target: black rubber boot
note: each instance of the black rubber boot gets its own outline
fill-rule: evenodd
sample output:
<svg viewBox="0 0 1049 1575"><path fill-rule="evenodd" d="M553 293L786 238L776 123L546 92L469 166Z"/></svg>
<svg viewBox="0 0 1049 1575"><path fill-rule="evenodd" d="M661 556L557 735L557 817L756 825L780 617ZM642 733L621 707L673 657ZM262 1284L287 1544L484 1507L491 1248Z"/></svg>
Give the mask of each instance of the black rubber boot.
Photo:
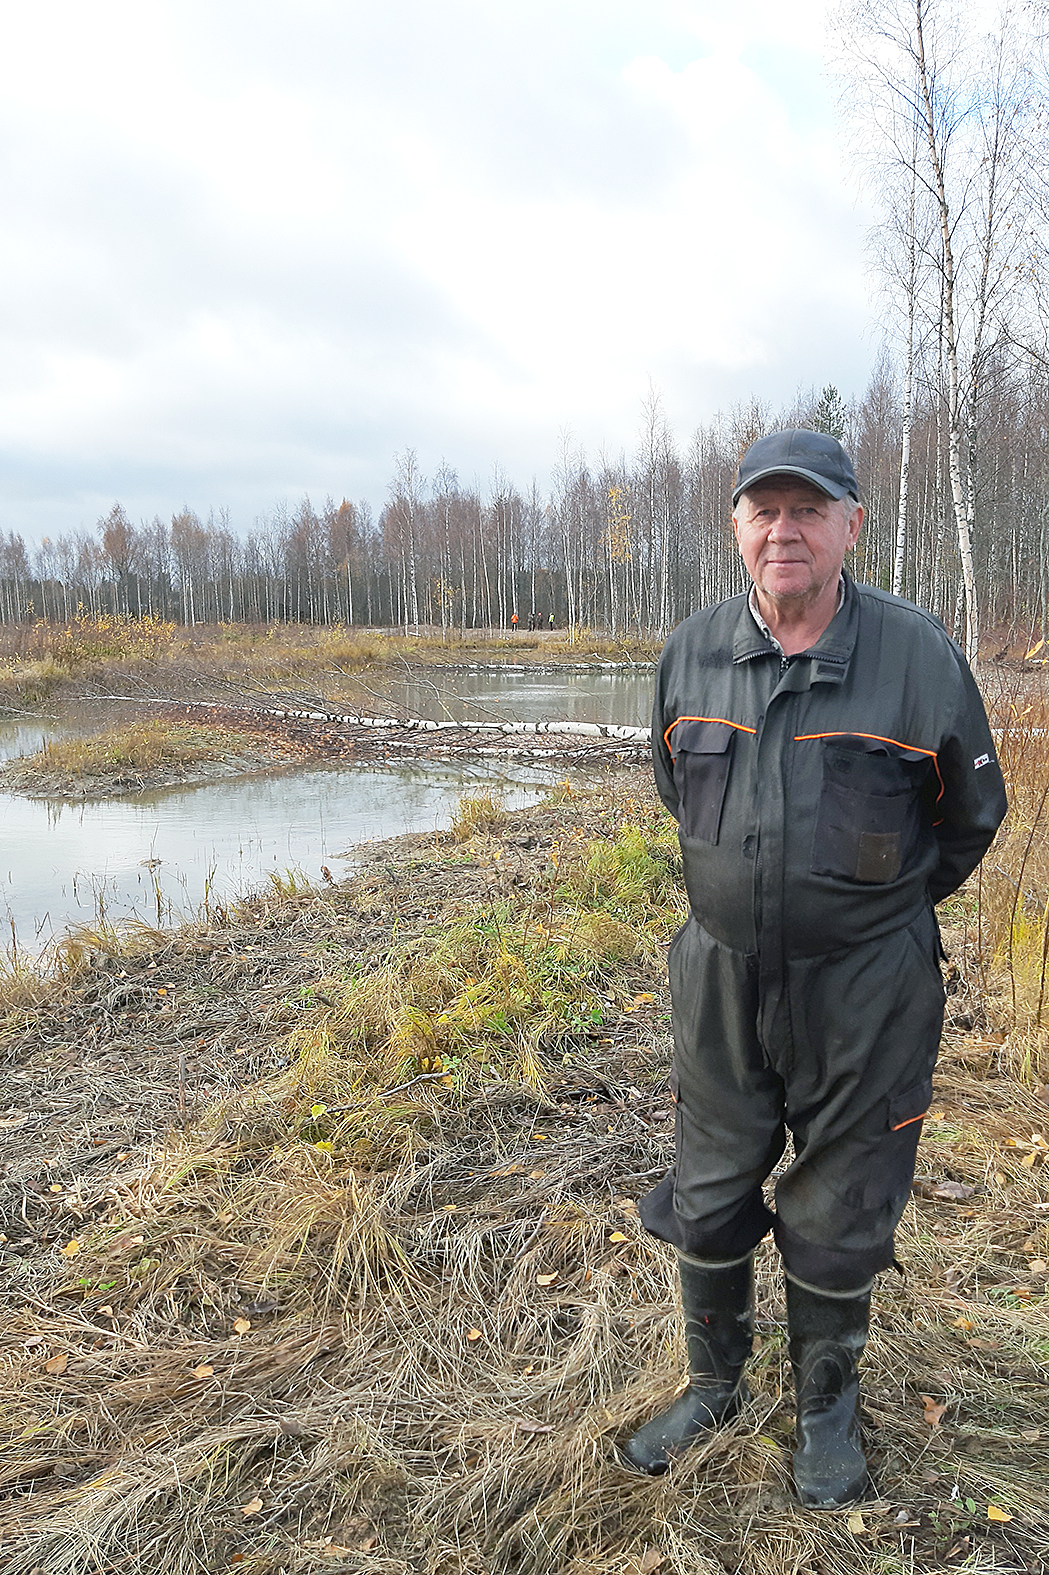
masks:
<svg viewBox="0 0 1049 1575"><path fill-rule="evenodd" d="M870 1287L847 1296L825 1294L786 1277L789 1350L797 1396L797 1445L793 1457L794 1477L800 1503L813 1508L833 1508L861 1499L869 1485L868 1467L862 1448L859 1412L858 1362L865 1346L869 1325Z"/></svg>
<svg viewBox="0 0 1049 1575"><path fill-rule="evenodd" d="M667 1472L671 1458L703 1434L733 1416L749 1396L742 1379L745 1364L751 1353L753 1336L753 1254L730 1264L709 1264L678 1254L690 1383L667 1409L642 1427L627 1442L622 1453L630 1465L653 1476Z"/></svg>

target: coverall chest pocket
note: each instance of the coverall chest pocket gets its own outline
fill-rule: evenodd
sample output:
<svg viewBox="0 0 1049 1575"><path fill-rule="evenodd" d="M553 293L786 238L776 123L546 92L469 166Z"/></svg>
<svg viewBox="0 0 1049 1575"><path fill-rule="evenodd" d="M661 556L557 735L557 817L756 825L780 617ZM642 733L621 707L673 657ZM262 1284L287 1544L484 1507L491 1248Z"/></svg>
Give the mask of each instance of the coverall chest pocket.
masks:
<svg viewBox="0 0 1049 1575"><path fill-rule="evenodd" d="M817 873L870 884L887 883L896 880L915 850L920 830L920 792L931 768L931 757L885 742L848 737L823 743L822 785L813 843L812 870Z"/></svg>
<svg viewBox="0 0 1049 1575"><path fill-rule="evenodd" d="M681 806L680 825L686 838L712 843L717 843L730 766L732 740L736 730L726 723L685 720L677 724L671 735L671 747L674 763L674 780Z"/></svg>

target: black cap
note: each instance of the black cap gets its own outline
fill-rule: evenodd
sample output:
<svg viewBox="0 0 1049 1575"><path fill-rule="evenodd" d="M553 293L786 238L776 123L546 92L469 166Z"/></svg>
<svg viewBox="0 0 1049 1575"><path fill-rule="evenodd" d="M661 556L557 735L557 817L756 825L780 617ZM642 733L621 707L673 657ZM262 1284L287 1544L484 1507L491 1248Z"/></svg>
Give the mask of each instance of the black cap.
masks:
<svg viewBox="0 0 1049 1575"><path fill-rule="evenodd" d="M852 463L839 442L828 434L802 429L788 429L759 438L747 449L740 462L732 497L734 507L741 494L754 484L773 475L783 474L795 476L807 481L833 499L840 499L849 494L858 498L858 489Z"/></svg>

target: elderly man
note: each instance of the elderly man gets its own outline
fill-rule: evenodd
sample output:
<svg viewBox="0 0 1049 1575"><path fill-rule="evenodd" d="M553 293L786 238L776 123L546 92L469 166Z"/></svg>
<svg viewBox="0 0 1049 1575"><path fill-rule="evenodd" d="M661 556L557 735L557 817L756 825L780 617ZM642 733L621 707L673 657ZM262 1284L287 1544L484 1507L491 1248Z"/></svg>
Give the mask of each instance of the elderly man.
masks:
<svg viewBox="0 0 1049 1575"><path fill-rule="evenodd" d="M669 959L675 1045L676 1167L641 1204L641 1220L678 1255L689 1364L689 1388L626 1444L627 1459L650 1474L665 1471L673 1453L736 1412L747 1396L742 1374L752 1346L752 1252L771 1227L784 1262L790 1355L798 1398L794 1479L802 1503L827 1508L860 1498L869 1483L859 1426L857 1363L866 1340L873 1275L895 1264L893 1234L907 1200L942 1027L943 996L935 905L962 884L988 849L1007 804L981 698L961 652L935 617L896 597L852 582L842 567L864 518L851 462L837 441L823 434L792 429L759 439L743 455L733 496L733 525L752 590L688 617L669 637L658 668L653 732L655 776L661 797L678 821L690 915L672 943ZM775 1185L775 1214L761 1189L783 1154L789 1129L794 1158Z"/></svg>

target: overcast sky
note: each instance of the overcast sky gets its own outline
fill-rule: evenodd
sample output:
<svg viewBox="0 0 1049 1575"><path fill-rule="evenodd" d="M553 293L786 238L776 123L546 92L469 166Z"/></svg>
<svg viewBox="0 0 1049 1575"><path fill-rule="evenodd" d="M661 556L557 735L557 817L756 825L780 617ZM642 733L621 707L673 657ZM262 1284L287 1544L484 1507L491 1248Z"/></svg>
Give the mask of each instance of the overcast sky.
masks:
<svg viewBox="0 0 1049 1575"><path fill-rule="evenodd" d="M49 5L4 7L0 151L0 528L39 536L90 524L118 498L135 519L226 506L239 529L282 499L362 497L381 505L397 451L413 446L425 474L445 459L467 480L488 481L496 464L518 484L547 483L565 428L592 452L632 447L650 382L683 439L698 422L752 392L777 403L805 384L861 391L878 346L863 255L866 216L842 157L833 83L825 76L823 0L293 0L52 0Z"/></svg>

